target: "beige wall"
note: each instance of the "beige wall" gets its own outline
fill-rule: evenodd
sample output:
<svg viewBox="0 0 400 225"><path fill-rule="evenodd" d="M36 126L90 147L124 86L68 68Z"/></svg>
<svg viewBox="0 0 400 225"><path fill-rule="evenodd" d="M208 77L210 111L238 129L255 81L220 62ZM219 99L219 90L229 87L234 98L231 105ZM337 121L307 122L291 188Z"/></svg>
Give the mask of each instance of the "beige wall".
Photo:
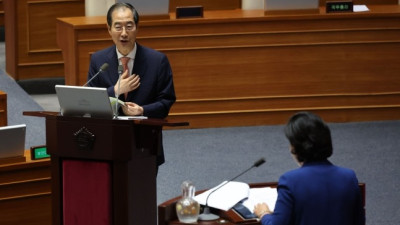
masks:
<svg viewBox="0 0 400 225"><path fill-rule="evenodd" d="M85 15L88 16L105 16L107 13L108 9L111 5L115 3L115 0L85 0Z"/></svg>

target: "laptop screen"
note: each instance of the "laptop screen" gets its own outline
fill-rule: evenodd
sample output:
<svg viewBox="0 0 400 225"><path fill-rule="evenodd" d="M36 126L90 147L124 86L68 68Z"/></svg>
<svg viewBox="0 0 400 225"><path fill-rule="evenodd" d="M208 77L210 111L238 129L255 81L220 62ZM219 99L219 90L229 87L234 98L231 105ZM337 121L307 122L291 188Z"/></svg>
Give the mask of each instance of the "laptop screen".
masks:
<svg viewBox="0 0 400 225"><path fill-rule="evenodd" d="M55 88L58 99L60 106L61 114L64 116L89 117L94 118L104 118L113 119L113 112L109 97L106 88L88 87L76 86L60 85L56 85Z"/></svg>
<svg viewBox="0 0 400 225"><path fill-rule="evenodd" d="M24 124L19 124L21 125L6 126L0 127L0 158L7 158L20 156L24 156L26 131L26 125Z"/></svg>

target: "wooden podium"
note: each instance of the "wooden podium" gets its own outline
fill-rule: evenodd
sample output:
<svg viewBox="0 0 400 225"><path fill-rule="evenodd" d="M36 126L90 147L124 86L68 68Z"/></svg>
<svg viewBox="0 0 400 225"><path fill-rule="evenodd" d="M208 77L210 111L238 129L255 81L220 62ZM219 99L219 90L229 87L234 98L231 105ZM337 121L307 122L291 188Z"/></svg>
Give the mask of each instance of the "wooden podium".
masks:
<svg viewBox="0 0 400 225"><path fill-rule="evenodd" d="M237 224L246 225L260 225L260 222L256 219L244 219L237 213L232 209L227 211L219 210L211 208L213 214L220 216L220 218L216 220L208 221L204 221L198 220L196 224L199 225L218 225L222 224L227 225L233 225ZM176 202L182 197L179 196L162 203L158 206L158 225L183 225L186 224L179 221L176 212ZM266 183L261 183L249 184L251 188L272 187L277 187L277 182L268 182ZM196 191L196 195L197 195L207 190Z"/></svg>
<svg viewBox="0 0 400 225"><path fill-rule="evenodd" d="M133 120L118 120L60 116L56 113L50 112L25 112L24 115L46 117L46 130L47 150L51 157L52 191L52 225L71 224L94 224L98 225L102 224L125 225L157 224L157 212L156 183L157 169L156 158L161 140L162 126L181 126L188 125L188 123L175 123L157 119Z"/></svg>
<svg viewBox="0 0 400 225"><path fill-rule="evenodd" d="M256 219L245 219L232 209L226 211L220 210L212 209L213 213L219 215L220 217L219 219L210 221L199 221L195 224L200 225L222 225L220 224L229 225L234 225L238 224L243 225L260 225L261 223ZM186 224L179 221L176 212L176 202L182 197L179 196L162 203L158 206L158 225L184 225ZM277 182L267 182L265 183L259 183L249 184L251 188L255 188L270 187L276 188L278 184ZM359 183L359 186L362 197L363 205L365 208L365 203L366 187L365 183ZM207 190L202 190L195 193L197 195Z"/></svg>

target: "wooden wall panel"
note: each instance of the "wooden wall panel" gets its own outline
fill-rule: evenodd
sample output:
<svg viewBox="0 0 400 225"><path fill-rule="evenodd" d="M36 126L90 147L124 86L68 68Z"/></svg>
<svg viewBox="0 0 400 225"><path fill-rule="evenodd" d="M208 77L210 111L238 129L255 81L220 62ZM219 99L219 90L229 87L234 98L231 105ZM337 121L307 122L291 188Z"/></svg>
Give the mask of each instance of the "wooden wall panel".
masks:
<svg viewBox="0 0 400 225"><path fill-rule="evenodd" d="M29 53L40 52L46 52L59 51L59 47L57 46L56 39L55 18L65 14L65 11L70 11L76 6L69 4L71 3L63 2L58 3L50 2L37 4L32 2L28 4L27 13L28 11L27 22L27 29L28 39L27 48ZM49 18L47 19L38 19L40 18Z"/></svg>
<svg viewBox="0 0 400 225"><path fill-rule="evenodd" d="M261 47L236 49L231 48L193 51L165 51L173 65L175 84L179 91L182 100L191 99L234 98L254 96L289 95L302 95L348 93L388 92L399 91L399 81L396 73L400 70L400 66L387 66L386 61L399 62L395 52L400 52L400 42L396 45L389 44L334 45ZM374 52L375 56L371 56L368 52ZM385 76L383 80L378 74ZM238 58L238 54L244 56ZM348 68L353 64L354 68Z"/></svg>
<svg viewBox="0 0 400 225"><path fill-rule="evenodd" d="M51 181L50 160L48 159L33 161L30 158L30 152L28 149L25 153L26 161L24 162L4 164L0 164L0 224L5 225L25 224L34 225L51 225Z"/></svg>
<svg viewBox="0 0 400 225"><path fill-rule="evenodd" d="M56 42L56 18L70 16L84 16L84 0L21 0L17 1L11 0L4 0L5 11L6 35L6 70L14 79L19 80L38 78L63 77L64 64L61 51Z"/></svg>
<svg viewBox="0 0 400 225"><path fill-rule="evenodd" d="M55 25L55 20L57 17L84 16L84 0L0 0L0 25L8 23L6 30L6 54L7 58L6 65L6 70L14 79L19 80L37 78L59 77L63 75L63 58L56 42ZM170 0L170 10L172 13L177 5L203 5L205 10L236 9L241 7L241 0ZM355 0L354 4L398 4L398 0ZM321 1L321 5L325 5L325 1ZM5 10L3 10L3 3Z"/></svg>
<svg viewBox="0 0 400 225"><path fill-rule="evenodd" d="M51 225L51 193L49 192L48 194L44 195L35 196L19 198L18 199L0 200L0 211L2 212L0 216L1 225L29 224L30 225Z"/></svg>
<svg viewBox="0 0 400 225"><path fill-rule="evenodd" d="M114 43L110 40L99 40L95 42L91 42L83 44L80 46L79 51L81 51L85 53L86 54L80 54L78 59L77 60L85 62L90 62L90 60L91 54L92 54L98 50L100 46L109 46L113 44ZM77 76L77 79L79 79L79 83L83 83L82 84L86 83L87 79L87 74L88 72L89 66L85 67L80 67L79 70L79 74L85 74L86 76Z"/></svg>
<svg viewBox="0 0 400 225"><path fill-rule="evenodd" d="M352 14L325 14L322 9L320 14L310 15L271 15L265 16L262 10L249 12L238 10L218 11L208 12L205 19L144 21L139 26L138 43L154 48L166 54L172 64L177 100L171 110L170 119L190 122L191 127L208 127L273 124L284 123L289 114L301 110L308 110L324 113L328 121L350 121L392 119L400 119L400 80L397 75L400 70L400 6L371 6L371 12ZM66 63L76 70L66 72L66 84L81 85L86 81L90 53L107 46L111 43L109 35L104 31L105 17L96 20L88 21L84 18L64 18L59 20L59 43L63 43L64 55L71 54ZM73 33L74 40L64 41L66 32ZM96 38L92 33L100 33Z"/></svg>

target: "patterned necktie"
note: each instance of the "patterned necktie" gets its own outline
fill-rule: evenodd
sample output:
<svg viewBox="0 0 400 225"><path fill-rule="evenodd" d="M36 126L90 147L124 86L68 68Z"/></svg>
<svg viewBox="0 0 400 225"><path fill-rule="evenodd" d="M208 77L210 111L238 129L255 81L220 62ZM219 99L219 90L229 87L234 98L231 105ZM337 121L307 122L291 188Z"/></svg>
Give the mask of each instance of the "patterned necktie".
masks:
<svg viewBox="0 0 400 225"><path fill-rule="evenodd" d="M126 72L127 69L129 74L128 63L130 59L130 57L121 57L120 59L125 73L125 70ZM125 98L126 99L127 99L128 93L126 93L124 94Z"/></svg>
<svg viewBox="0 0 400 225"><path fill-rule="evenodd" d="M122 57L120 58L124 71L127 70L128 70L128 63L130 59L130 57Z"/></svg>

